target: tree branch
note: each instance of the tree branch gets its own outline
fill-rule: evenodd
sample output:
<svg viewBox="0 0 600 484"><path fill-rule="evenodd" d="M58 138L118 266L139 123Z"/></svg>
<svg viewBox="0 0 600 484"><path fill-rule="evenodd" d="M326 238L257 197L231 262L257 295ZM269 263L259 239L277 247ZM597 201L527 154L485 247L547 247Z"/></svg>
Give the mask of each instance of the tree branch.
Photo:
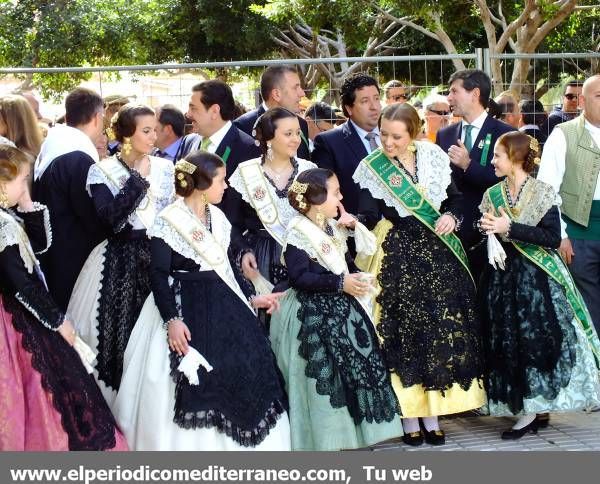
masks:
<svg viewBox="0 0 600 484"><path fill-rule="evenodd" d="M536 5L535 0L526 0L525 7L519 16L506 27L503 33L498 41L496 46L498 53L503 52L508 42L511 41L512 37L522 25L524 25L532 12L537 8ZM516 51L516 46L514 43L510 46Z"/></svg>

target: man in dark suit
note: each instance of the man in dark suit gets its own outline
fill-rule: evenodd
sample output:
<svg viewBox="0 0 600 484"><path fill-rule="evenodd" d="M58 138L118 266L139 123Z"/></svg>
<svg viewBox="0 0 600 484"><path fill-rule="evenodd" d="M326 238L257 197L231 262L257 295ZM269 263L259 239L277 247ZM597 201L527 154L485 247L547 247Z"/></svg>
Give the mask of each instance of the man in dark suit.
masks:
<svg viewBox="0 0 600 484"><path fill-rule="evenodd" d="M156 110L157 124L157 138L155 143L156 149L152 155L160 157L173 161L174 160L183 139L186 121L183 113L175 105L166 104Z"/></svg>
<svg viewBox="0 0 600 484"><path fill-rule="evenodd" d="M234 172L239 163L260 156L260 150L252 138L232 124L235 107L235 103L232 92L229 86L220 80L208 80L195 85L192 89L187 116L192 122L194 132L184 137L176 157L176 161L182 158L192 151L200 149L216 154L222 158L226 166L226 174L227 178Z"/></svg>
<svg viewBox="0 0 600 484"><path fill-rule="evenodd" d="M252 135L252 131L257 120L266 110L275 107L283 107L294 113L298 114L301 110L300 101L305 94L301 86L300 79L295 69L290 66L270 66L262 74L260 83L261 95L263 102L257 109L252 110L236 119L234 123L238 128L249 135ZM310 161L308 129L307 121L298 115L299 122L302 133L302 140L296 156Z"/></svg>
<svg viewBox="0 0 600 484"><path fill-rule="evenodd" d="M98 217L91 198L86 190L86 185L89 167L98 161L98 153L93 143L103 131L103 100L97 93L83 88L77 88L68 95L65 102L66 114L66 126L60 125L50 129L35 165L33 191L33 199L44 204L49 208L53 239L49 250L39 257L51 295L62 310L66 310L76 280L86 260L93 248L107 236L108 232Z"/></svg>
<svg viewBox="0 0 600 484"><path fill-rule="evenodd" d="M356 73L345 79L340 90L343 113L348 117L348 121L333 129L315 136L312 160L321 168L330 169L337 175L344 198L343 204L346 210L351 213L356 214L358 210L359 188L352 178L354 172L360 161L364 158L381 144L379 135L378 122L381 111L380 92L377 82L374 78L363 73Z"/></svg>
<svg viewBox="0 0 600 484"><path fill-rule="evenodd" d="M475 224L481 216L478 209L485 190L499 181L494 172L494 168L491 163L495 142L502 134L515 130L511 126L488 115L486 111L491 91L491 80L483 71L470 69L455 72L450 78L450 91L447 98L453 115L463 117L462 121L444 128L438 132L436 142L450 157L453 179L459 189L463 194L463 219L459 233L468 255L474 275L480 274L485 264L485 244L476 245L482 239Z"/></svg>

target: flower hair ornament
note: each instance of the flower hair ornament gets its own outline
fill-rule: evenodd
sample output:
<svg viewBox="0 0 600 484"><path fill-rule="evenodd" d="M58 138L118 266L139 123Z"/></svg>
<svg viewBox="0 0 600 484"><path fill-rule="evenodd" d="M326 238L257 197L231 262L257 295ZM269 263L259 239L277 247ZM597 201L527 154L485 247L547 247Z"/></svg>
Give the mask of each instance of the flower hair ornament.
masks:
<svg viewBox="0 0 600 484"><path fill-rule="evenodd" d="M294 180L290 188L291 191L296 194L295 200L299 203L300 208L304 210L308 206L304 200L304 195L308 188L308 183L302 183Z"/></svg>
<svg viewBox="0 0 600 484"><path fill-rule="evenodd" d="M185 178L184 172L191 175L195 172L196 168L197 167L193 164L185 160L179 160L175 165L175 169L180 172L176 175L179 184L182 188L186 188L188 184Z"/></svg>
<svg viewBox="0 0 600 484"><path fill-rule="evenodd" d="M540 165L541 161L540 157L538 156L540 147L539 142L536 138L530 136L530 142L529 147L535 154L533 161L535 165Z"/></svg>

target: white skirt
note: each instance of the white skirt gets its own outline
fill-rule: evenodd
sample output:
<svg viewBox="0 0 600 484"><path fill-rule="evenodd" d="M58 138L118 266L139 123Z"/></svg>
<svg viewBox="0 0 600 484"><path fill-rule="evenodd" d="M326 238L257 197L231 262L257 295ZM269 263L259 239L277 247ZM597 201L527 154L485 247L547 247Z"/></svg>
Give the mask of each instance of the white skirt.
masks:
<svg viewBox="0 0 600 484"><path fill-rule="evenodd" d="M67 313L81 339L97 354L98 342L97 316L102 285L102 273L104 265L106 248L108 243L105 239L90 253L78 277L69 302ZM98 370L94 370L93 374L100 389L111 410L117 393L98 379Z"/></svg>
<svg viewBox="0 0 600 484"><path fill-rule="evenodd" d="M123 374L119 391L112 408L119 426L126 438L130 449L139 450L199 451L250 450L280 451L291 450L291 445L289 421L287 413L282 414L276 425L261 444L256 447L243 447L223 433L214 428L183 429L174 423L174 406L175 384L170 374L169 350L166 331L163 327L163 321L151 294L145 303L138 320L135 325L125 352Z"/></svg>

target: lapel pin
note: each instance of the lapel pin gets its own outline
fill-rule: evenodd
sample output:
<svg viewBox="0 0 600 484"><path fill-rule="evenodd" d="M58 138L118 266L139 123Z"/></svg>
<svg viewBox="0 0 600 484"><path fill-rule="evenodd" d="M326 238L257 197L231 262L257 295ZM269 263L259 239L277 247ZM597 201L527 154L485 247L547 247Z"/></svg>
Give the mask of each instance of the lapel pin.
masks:
<svg viewBox="0 0 600 484"><path fill-rule="evenodd" d="M483 148L484 144L483 140L480 140L479 145L478 143L478 148L481 149Z"/></svg>

